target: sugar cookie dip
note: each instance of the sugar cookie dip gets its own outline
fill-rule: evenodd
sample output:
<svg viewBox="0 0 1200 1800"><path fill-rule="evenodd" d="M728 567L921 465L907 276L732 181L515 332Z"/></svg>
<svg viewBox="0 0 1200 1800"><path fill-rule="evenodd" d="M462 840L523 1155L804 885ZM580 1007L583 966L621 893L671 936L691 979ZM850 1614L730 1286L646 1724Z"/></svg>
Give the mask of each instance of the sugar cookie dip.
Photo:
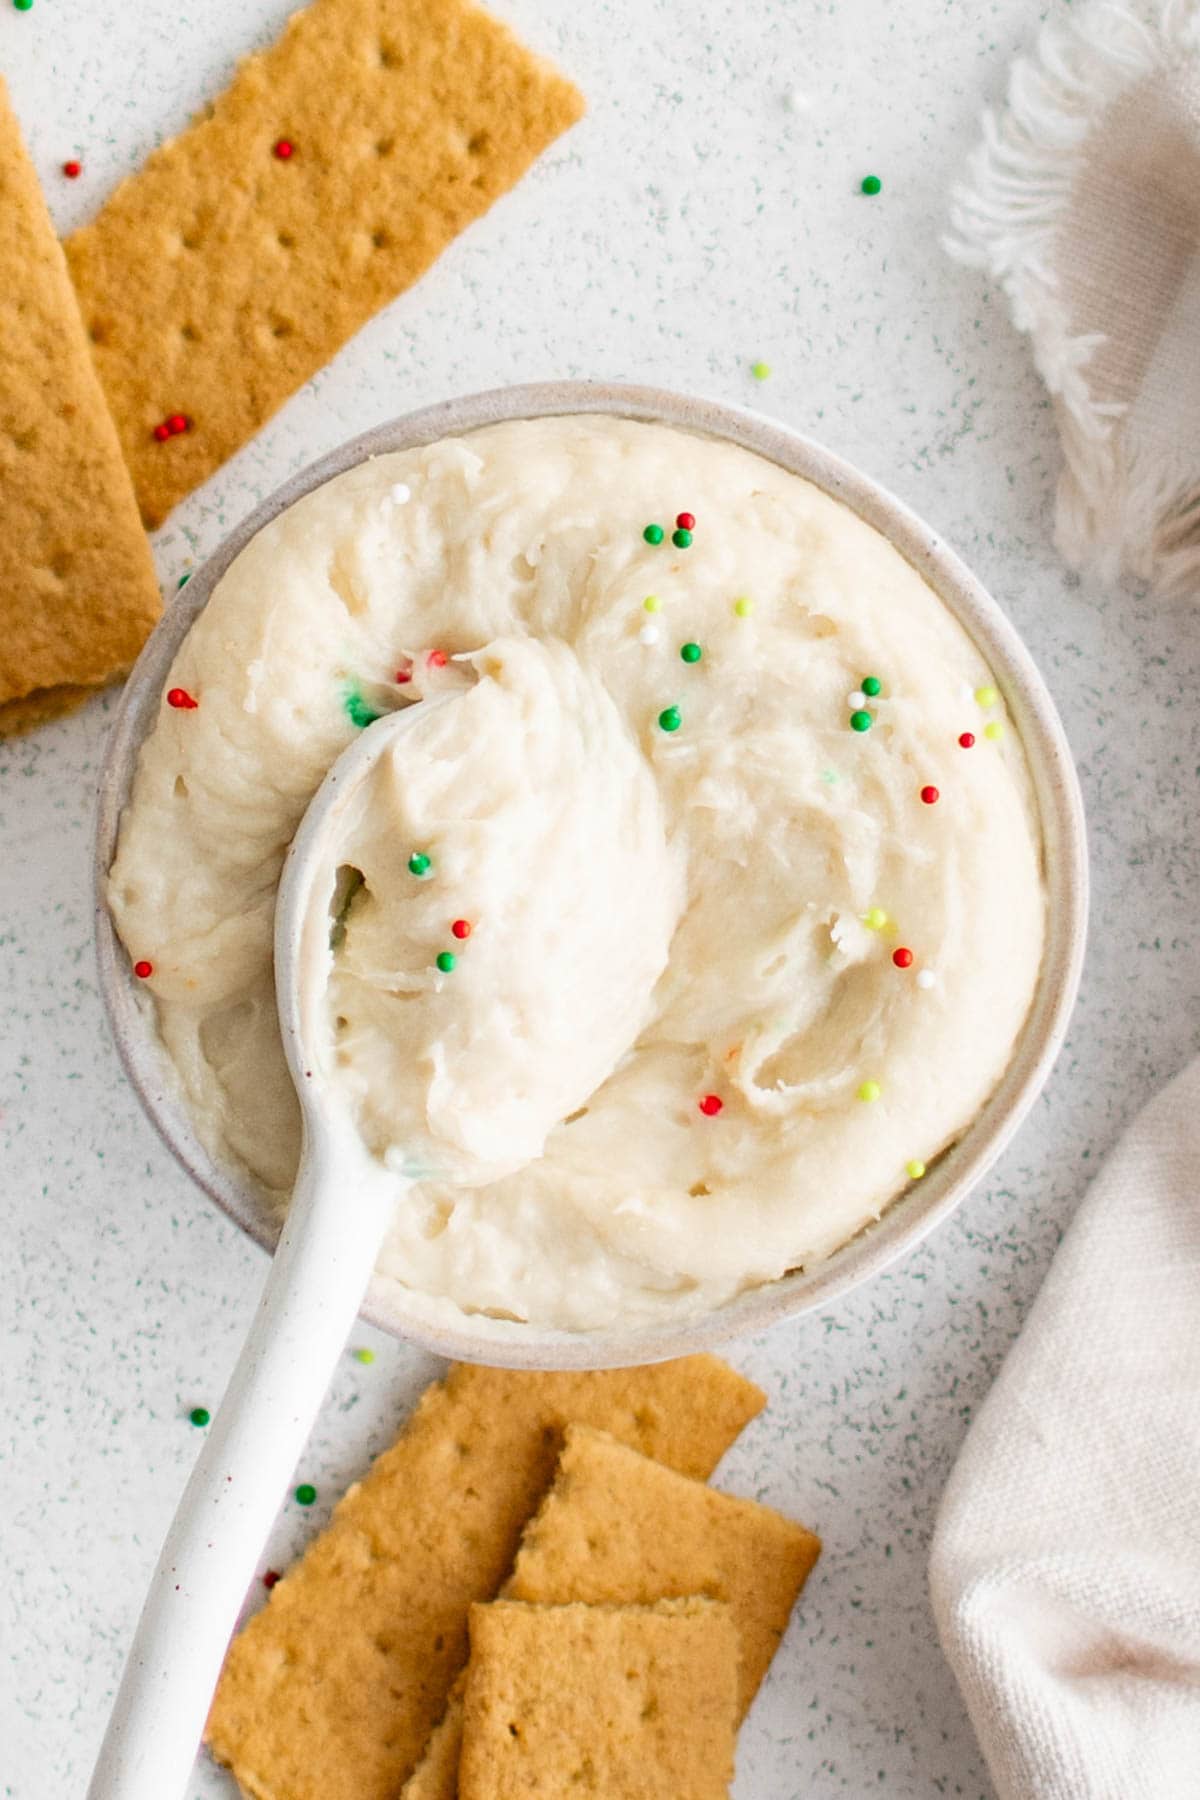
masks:
<svg viewBox="0 0 1200 1800"><path fill-rule="evenodd" d="M299 1113L280 1045L272 980L273 906L283 856L308 802L338 754L385 711L440 698L377 764L339 850L338 901L323 981L330 1073L370 1152L396 1179L395 1218L378 1267L414 1318L448 1323L465 1313L579 1331L698 1312L828 1255L885 1210L970 1124L1002 1076L1031 1005L1046 926L1040 840L1023 751L977 649L931 589L882 537L817 487L732 444L655 425L584 415L504 424L362 464L301 500L258 534L221 579L175 658L157 724L144 742L109 881L109 902L202 1142L286 1207L299 1153Z"/></svg>

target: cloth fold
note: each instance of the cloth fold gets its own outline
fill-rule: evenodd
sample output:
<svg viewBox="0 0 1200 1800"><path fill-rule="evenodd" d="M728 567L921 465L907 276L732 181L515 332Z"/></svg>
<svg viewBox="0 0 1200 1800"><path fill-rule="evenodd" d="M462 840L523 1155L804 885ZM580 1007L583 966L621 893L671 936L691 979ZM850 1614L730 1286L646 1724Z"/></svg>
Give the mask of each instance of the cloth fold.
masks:
<svg viewBox="0 0 1200 1800"><path fill-rule="evenodd" d="M1153 1101L1128 1130L1080 1208L1019 1338L969 1434L943 1500L931 1557L931 1591L939 1631L1002 1800L1194 1800L1200 1793L1200 1064L1198 1060Z"/></svg>
<svg viewBox="0 0 1200 1800"><path fill-rule="evenodd" d="M1055 522L1058 545L1070 565L1110 578L1121 572L1148 580L1168 595L1200 592L1200 2L1173 0L1150 15L1145 5L1094 0L1044 28L1033 55L1014 62L1004 111L984 118L984 138L954 196L947 249L959 260L986 270L1006 293L1017 329L1029 334L1036 364L1053 398L1065 454Z"/></svg>

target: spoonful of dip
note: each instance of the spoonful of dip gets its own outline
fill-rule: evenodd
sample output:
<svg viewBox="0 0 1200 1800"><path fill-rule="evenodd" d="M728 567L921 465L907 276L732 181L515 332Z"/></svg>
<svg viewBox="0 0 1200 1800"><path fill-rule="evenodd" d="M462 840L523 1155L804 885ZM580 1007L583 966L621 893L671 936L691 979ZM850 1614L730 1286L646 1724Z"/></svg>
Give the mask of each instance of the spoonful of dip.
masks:
<svg viewBox="0 0 1200 1800"><path fill-rule="evenodd" d="M464 1188L488 1184L539 1156L549 1130L585 1103L633 1044L647 1018L683 900L682 866L667 841L658 793L639 746L607 691L564 644L499 639L471 658L477 681L463 692L410 706L373 722L336 762L309 805L287 855L275 905L275 978L282 1039L303 1115L303 1154L290 1208L249 1334L170 1528L150 1587L89 1791L89 1800L177 1800L185 1792L226 1647L278 1508L361 1303L395 1208L429 1174Z"/></svg>

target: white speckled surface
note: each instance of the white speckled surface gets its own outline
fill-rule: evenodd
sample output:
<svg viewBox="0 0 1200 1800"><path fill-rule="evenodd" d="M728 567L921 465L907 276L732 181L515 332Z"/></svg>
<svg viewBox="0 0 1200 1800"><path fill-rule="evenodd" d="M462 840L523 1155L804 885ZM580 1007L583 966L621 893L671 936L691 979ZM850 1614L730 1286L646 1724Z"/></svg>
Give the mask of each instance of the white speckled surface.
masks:
<svg viewBox="0 0 1200 1800"><path fill-rule="evenodd" d="M509 0L503 10L582 82L592 117L171 522L156 541L165 584L290 471L369 423L447 394L549 375L610 375L757 403L863 465L925 514L974 565L1025 632L1065 715L1091 807L1094 943L1070 1043L1046 1094L992 1181L904 1265L830 1312L739 1347L735 1358L768 1386L774 1405L728 1458L727 1483L793 1510L823 1532L828 1546L740 1748L738 1800L992 1794L928 1615L923 1564L937 1497L962 1435L1023 1315L1090 1172L1132 1112L1194 1049L1200 984L1195 931L1198 632L1196 613L1070 581L1048 541L1056 447L1048 405L997 298L939 253L944 191L1012 52L1046 10L1008 0L968 9L933 0L845 0L814 15L797 0L585 1ZM0 1326L5 1400L0 1459L0 1793L29 1800L81 1795L150 1566L196 1445L186 1410L218 1397L263 1273L262 1259L190 1189L140 1116L105 1035L93 978L87 882L91 792L108 707L100 702L73 720L0 749ZM25 15L0 0L0 61L61 224L70 225L226 75L236 54L273 33L288 0L143 0L133 7L41 0ZM378 1357L369 1369L346 1359L301 1472L321 1488L316 1508L285 1507L270 1554L282 1563L324 1518L328 1501L387 1439L432 1365L365 1332ZM189 1800L229 1795L226 1778L201 1768ZM855 191L872 168L886 183L876 201ZM776 372L759 388L747 365L761 355ZM57 170L73 154L86 165L75 185Z"/></svg>

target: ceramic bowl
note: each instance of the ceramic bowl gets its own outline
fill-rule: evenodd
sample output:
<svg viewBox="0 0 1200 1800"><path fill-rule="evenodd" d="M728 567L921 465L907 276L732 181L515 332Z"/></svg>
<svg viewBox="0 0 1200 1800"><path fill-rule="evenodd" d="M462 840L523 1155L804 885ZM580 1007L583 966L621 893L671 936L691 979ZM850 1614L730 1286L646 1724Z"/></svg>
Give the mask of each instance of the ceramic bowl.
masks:
<svg viewBox="0 0 1200 1800"><path fill-rule="evenodd" d="M1018 634L979 582L928 526L876 483L823 448L766 418L703 400L652 389L569 382L502 389L448 401L375 428L299 472L251 514L177 595L145 647L123 694L101 773L95 854L97 947L101 985L110 1025L127 1074L161 1137L190 1177L262 1247L272 1248L279 1226L246 1176L214 1161L199 1142L153 1027L152 1007L115 933L102 893L141 744L158 716L165 679L181 641L231 562L261 528L306 494L370 456L410 448L500 421L579 413L613 414L706 434L744 447L816 484L878 530L929 583L971 636L994 675L1025 748L1039 809L1048 897L1048 937L1036 996L1007 1072L970 1129L884 1215L826 1261L745 1293L718 1309L697 1316L579 1335L519 1326L497 1339L491 1320L438 1329L406 1317L403 1289L393 1283L373 1282L362 1313L372 1324L448 1357L526 1368L585 1368L635 1364L680 1355L825 1307L911 1250L956 1208L1002 1152L1037 1097L1061 1045L1078 985L1085 939L1087 892L1084 821L1076 776L1055 706Z"/></svg>

